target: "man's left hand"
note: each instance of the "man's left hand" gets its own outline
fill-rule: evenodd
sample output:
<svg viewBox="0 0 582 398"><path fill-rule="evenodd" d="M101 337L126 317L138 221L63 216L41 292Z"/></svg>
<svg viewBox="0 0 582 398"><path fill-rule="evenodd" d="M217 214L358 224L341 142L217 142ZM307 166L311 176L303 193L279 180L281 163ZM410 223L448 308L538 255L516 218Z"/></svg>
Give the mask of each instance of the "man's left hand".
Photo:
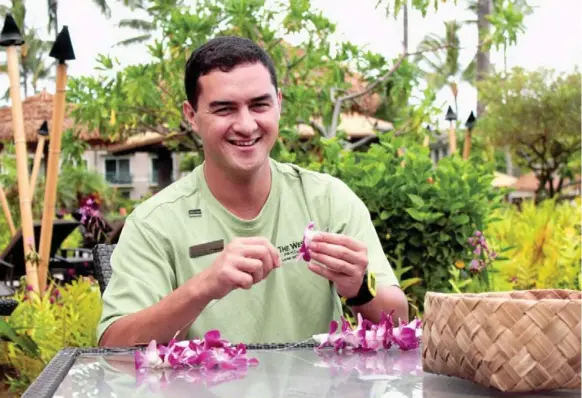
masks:
<svg viewBox="0 0 582 398"><path fill-rule="evenodd" d="M310 262L307 267L313 272L333 282L339 295L349 298L356 296L362 284L362 282L368 263L367 247L364 243L342 234L329 233L325 232L318 232L313 238L309 249L313 260L320 264Z"/></svg>

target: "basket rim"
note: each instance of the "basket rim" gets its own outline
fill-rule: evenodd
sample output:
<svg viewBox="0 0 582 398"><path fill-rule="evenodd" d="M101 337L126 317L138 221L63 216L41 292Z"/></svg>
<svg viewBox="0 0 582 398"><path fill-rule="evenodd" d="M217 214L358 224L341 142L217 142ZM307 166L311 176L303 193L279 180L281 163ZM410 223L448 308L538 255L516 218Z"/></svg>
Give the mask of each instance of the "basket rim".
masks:
<svg viewBox="0 0 582 398"><path fill-rule="evenodd" d="M432 298L441 298L447 300L459 300L468 299L494 301L506 301L510 300L513 302L558 302L563 303L564 301L573 302L582 302L582 291L570 289L524 289L522 290L510 290L494 292L472 293L460 293L452 292L448 293L442 292L430 291L425 294L425 299ZM538 299L528 298L518 298L510 297L509 294L519 292L535 292L553 292L576 293L580 294L581 298L542 298Z"/></svg>

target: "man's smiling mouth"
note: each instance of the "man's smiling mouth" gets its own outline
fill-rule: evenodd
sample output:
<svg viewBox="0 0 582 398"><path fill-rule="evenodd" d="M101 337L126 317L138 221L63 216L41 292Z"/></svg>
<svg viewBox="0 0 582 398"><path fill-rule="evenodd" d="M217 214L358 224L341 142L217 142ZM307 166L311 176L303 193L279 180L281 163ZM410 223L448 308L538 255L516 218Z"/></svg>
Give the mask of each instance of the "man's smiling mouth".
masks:
<svg viewBox="0 0 582 398"><path fill-rule="evenodd" d="M261 137L258 137L258 138L250 140L228 140L229 143L235 146L242 147L248 147L252 146L258 142L260 141Z"/></svg>

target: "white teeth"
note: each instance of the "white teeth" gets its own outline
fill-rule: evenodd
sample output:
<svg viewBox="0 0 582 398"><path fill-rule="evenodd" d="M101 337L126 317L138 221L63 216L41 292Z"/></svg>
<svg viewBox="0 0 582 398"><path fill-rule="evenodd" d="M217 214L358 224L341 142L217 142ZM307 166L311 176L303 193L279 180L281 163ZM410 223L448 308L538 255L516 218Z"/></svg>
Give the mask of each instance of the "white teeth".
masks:
<svg viewBox="0 0 582 398"><path fill-rule="evenodd" d="M229 141L233 144L237 146L251 146L256 143L257 139L253 140L247 141Z"/></svg>

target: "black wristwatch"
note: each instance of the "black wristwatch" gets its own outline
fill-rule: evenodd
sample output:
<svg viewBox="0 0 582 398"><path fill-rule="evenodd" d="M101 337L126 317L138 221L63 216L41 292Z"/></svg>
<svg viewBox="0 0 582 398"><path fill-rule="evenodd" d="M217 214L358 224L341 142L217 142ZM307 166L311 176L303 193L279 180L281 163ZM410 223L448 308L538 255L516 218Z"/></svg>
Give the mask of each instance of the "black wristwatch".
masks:
<svg viewBox="0 0 582 398"><path fill-rule="evenodd" d="M361 286L356 296L348 298L341 296L341 302L349 306L360 306L365 304L371 301L376 295L376 282L375 273L367 271L364 275Z"/></svg>

